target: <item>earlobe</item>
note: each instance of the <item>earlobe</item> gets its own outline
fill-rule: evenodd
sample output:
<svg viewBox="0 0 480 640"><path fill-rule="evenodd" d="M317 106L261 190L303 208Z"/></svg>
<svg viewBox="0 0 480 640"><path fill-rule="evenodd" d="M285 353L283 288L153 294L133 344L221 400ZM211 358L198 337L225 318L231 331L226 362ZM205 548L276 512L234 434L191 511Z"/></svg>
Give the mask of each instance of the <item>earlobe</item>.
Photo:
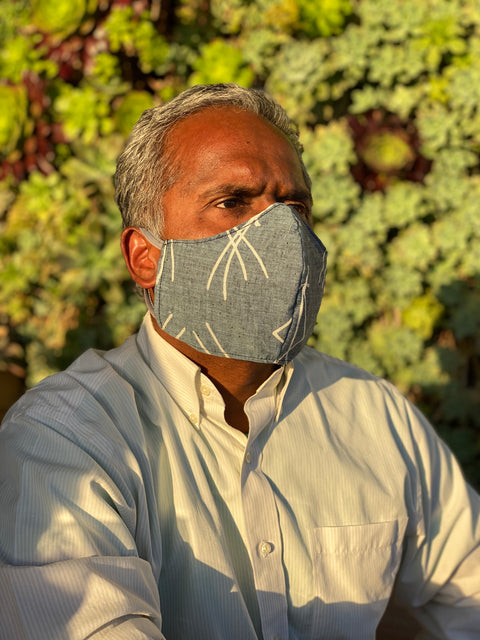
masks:
<svg viewBox="0 0 480 640"><path fill-rule="evenodd" d="M145 289L149 289L155 286L157 266L161 251L149 242L136 227L128 227L122 231L121 242L121 246L123 255L129 272L133 280L141 287Z"/></svg>

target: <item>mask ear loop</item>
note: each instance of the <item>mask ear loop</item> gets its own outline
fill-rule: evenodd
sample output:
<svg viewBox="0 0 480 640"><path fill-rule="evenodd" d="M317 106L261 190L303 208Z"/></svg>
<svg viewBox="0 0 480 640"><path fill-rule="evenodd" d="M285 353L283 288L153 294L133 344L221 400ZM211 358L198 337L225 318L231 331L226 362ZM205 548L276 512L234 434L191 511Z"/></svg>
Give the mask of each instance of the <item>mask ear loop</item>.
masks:
<svg viewBox="0 0 480 640"><path fill-rule="evenodd" d="M149 230L144 228L138 227L138 229L151 244L163 252L163 249L165 242L157 237L154 233ZM154 306L151 293L149 289L144 289L144 298L147 308L151 314L155 316Z"/></svg>
<svg viewBox="0 0 480 640"><path fill-rule="evenodd" d="M150 291L149 289L144 289L143 292L144 300L148 310L153 316L154 314L154 309L153 302Z"/></svg>

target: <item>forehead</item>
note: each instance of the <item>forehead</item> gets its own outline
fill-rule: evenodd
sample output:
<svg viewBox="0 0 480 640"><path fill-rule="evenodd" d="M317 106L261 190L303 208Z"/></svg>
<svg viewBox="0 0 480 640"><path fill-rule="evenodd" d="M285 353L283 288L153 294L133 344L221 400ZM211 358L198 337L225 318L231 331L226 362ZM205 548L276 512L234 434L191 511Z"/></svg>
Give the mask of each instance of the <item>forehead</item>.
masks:
<svg viewBox="0 0 480 640"><path fill-rule="evenodd" d="M302 174L301 164L296 151L283 133L263 117L252 112L229 106L209 107L185 118L172 128L167 139L167 151L175 173L206 171L213 171L224 162L235 162L236 158L248 158L252 160L263 158L272 165L281 165L288 166L291 172Z"/></svg>
<svg viewBox="0 0 480 640"><path fill-rule="evenodd" d="M207 107L188 116L172 127L168 138L173 141L187 141L190 133L195 130L207 130L214 135L221 129L223 134L227 131L232 138L243 137L249 131L254 135L265 135L291 146L284 134L263 116L236 106L225 106L221 105Z"/></svg>

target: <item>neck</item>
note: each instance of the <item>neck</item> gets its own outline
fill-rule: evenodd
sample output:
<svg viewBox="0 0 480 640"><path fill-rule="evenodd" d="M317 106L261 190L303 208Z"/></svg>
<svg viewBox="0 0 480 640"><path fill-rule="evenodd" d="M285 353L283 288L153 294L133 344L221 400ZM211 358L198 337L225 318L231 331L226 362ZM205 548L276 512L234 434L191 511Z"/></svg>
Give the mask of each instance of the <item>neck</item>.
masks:
<svg viewBox="0 0 480 640"><path fill-rule="evenodd" d="M203 353L196 350L185 343L171 336L161 329L152 315L153 322L157 333L169 343L200 367L202 371L215 385L222 396L225 403L225 420L233 427L245 433L249 431L249 422L244 410L244 404L268 378L279 365L226 358Z"/></svg>
<svg viewBox="0 0 480 640"><path fill-rule="evenodd" d="M201 363L197 361L202 370L213 382L223 397L225 404L225 419L227 423L245 433L249 431L249 422L244 410L245 403L270 376L278 365L259 363L223 358L215 356L209 356L215 360Z"/></svg>

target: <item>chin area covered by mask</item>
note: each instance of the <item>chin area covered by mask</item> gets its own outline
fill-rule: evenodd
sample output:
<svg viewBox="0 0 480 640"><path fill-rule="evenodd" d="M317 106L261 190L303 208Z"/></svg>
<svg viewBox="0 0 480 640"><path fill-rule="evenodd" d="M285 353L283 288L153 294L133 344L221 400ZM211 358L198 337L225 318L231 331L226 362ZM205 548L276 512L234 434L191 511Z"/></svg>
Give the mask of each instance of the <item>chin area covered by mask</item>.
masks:
<svg viewBox="0 0 480 640"><path fill-rule="evenodd" d="M164 331L200 351L217 356L256 362L284 364L293 359L306 343L313 330L323 294L326 270L326 249L294 207L277 202L247 221L215 236L190 240L160 240L146 229L139 229L151 243L161 249L157 272L153 305L147 290L145 296L148 307Z"/></svg>

